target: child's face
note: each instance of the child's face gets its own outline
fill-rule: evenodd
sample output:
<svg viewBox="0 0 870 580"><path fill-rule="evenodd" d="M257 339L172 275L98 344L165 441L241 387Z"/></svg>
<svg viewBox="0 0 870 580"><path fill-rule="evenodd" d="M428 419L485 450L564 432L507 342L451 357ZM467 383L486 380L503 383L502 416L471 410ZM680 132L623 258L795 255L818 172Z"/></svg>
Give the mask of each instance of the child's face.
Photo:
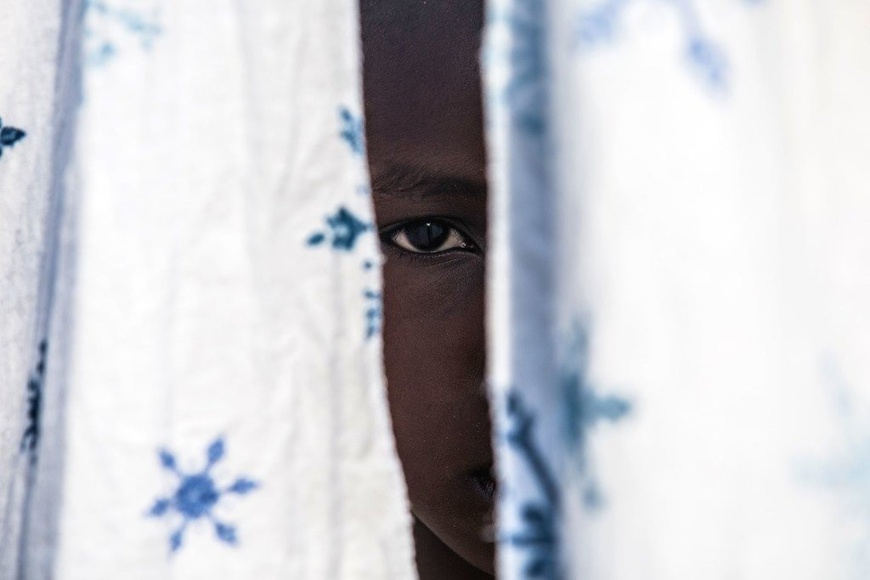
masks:
<svg viewBox="0 0 870 580"><path fill-rule="evenodd" d="M486 184L478 52L483 15L482 2L467 0L362 0L365 87L368 151L376 213L386 259L384 349L393 424L415 517L455 552L481 569L492 571L494 545L484 540L483 531L491 517L493 482L488 473L492 463L489 416L484 383L485 361L484 305L486 230Z"/></svg>

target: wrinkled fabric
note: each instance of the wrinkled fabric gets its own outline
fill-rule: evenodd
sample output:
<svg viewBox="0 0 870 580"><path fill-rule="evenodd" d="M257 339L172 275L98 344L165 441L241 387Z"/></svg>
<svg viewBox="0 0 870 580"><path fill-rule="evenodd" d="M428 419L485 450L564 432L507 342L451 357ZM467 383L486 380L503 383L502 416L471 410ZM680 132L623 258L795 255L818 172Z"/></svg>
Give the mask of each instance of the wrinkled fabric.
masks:
<svg viewBox="0 0 870 580"><path fill-rule="evenodd" d="M61 243L59 223L63 203L64 171L69 159L78 93L77 48L77 3L39 0L31 2L14 2L4 5L0 25L3 47L0 62L0 578L14 578L25 556L23 548L31 538L29 520L24 516L34 502L33 491L36 479L34 452L45 425L40 419L47 374L49 326L53 315L57 247Z"/></svg>
<svg viewBox="0 0 870 580"><path fill-rule="evenodd" d="M506 491L499 505L502 578L665 579L858 579L870 575L866 450L870 440L870 229L870 177L865 166L870 150L870 7L856 0L813 1L492 0L486 62L496 248L491 270L495 319L490 322L494 397L502 403L498 455ZM543 472L558 480L556 494L528 475ZM525 405L527 423L517 423L517 400ZM530 461L529 447L541 450L539 466ZM531 361L540 365L531 379L525 374Z"/></svg>
<svg viewBox="0 0 870 580"><path fill-rule="evenodd" d="M47 361L42 370L39 437L18 452L26 428L26 386L38 363L37 255L44 243L36 234L1 254L27 289L18 291L27 304L2 303L22 317L15 330L4 325L4 338L15 347L3 386L13 421L5 424L3 486L25 469L23 500L5 510L19 515L14 531L24 537L10 573L27 579L287 578L386 579L415 577L410 522L400 466L394 450L382 375L380 325L380 261L364 156L357 5L353 0L327 0L291 6L278 0L234 1L90 0L63 17L79 24L74 68L82 78L72 159L65 167L63 210L57 224ZM51 149L53 136L39 135L37 119L52 119L50 98L31 113L27 92L11 98L4 83L1 117L27 128L29 135L0 157L2 192L15 191L14 213L2 212L5 224L41 217L51 188L26 182L37 177L33 148ZM36 69L34 95L51 94L60 25L55 23ZM43 14L16 2L24 30ZM45 13L60 23L59 6L43 2Z"/></svg>

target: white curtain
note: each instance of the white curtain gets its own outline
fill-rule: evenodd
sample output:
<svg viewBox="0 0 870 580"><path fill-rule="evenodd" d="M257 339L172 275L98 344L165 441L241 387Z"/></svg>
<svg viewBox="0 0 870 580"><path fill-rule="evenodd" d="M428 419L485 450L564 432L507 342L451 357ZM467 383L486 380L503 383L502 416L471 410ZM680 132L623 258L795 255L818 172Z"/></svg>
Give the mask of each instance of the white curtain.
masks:
<svg viewBox="0 0 870 580"><path fill-rule="evenodd" d="M4 45L0 71L13 74L0 82L0 118L27 133L0 156L3 231L0 268L15 284L3 282L3 409L0 490L0 513L4 514L2 579L290 578L415 578L410 524L400 466L394 452L380 361L380 266L364 157L357 1L284 2L280 0L93 0L78 2L13 2L12 18L2 15ZM62 95L77 123L73 151L57 195L51 154L59 140L54 100ZM39 258L58 266L41 278L56 291L49 304L39 304ZM26 416L28 372L39 381L40 400L31 419ZM73 63L57 47L67 25L76 29ZM48 221L47 199L62 198L62 223ZM81 77L80 90L57 73L61 64ZM40 342L47 338L47 365L36 371ZM46 243L44 231L62 232L56 243ZM28 432L27 419L41 428Z"/></svg>
<svg viewBox="0 0 870 580"><path fill-rule="evenodd" d="M493 394L498 406L498 455L506 489L501 501L501 578L831 580L853 580L870 576L870 511L868 501L870 430L870 221L870 5L860 0L491 0L486 54L495 254L491 263Z"/></svg>

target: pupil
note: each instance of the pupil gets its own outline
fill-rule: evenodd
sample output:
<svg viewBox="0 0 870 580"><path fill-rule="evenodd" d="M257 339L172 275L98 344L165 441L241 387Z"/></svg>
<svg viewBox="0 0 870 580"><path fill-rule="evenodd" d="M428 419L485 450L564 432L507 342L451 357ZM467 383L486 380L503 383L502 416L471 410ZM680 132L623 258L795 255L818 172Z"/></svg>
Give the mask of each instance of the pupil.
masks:
<svg viewBox="0 0 870 580"><path fill-rule="evenodd" d="M449 235L449 227L445 227L444 224L436 222L419 222L408 227L405 233L410 243L417 249L423 251L434 251L441 247L447 239Z"/></svg>

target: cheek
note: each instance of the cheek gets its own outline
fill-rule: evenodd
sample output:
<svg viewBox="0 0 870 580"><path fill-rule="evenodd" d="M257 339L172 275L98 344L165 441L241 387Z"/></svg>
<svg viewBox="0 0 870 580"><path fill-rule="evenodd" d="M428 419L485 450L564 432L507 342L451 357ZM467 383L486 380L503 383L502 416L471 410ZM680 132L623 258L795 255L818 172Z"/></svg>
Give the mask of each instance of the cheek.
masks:
<svg viewBox="0 0 870 580"><path fill-rule="evenodd" d="M397 386L404 386L404 377L413 378L420 387L414 389L421 397L429 398L461 396L470 380L479 384L483 379L485 343L484 338L484 277L483 260L476 256L461 256L433 264L416 265L400 258L389 260L384 269L385 325L384 334L387 371L398 380ZM421 388L424 383L433 388Z"/></svg>
<svg viewBox="0 0 870 580"><path fill-rule="evenodd" d="M453 260L431 265L417 265L396 257L385 265L385 315L384 348L390 403L399 451L404 465L413 503L437 501L437 490L431 489L446 478L463 477L466 470L490 457L488 409L483 385L485 366L484 313L484 281L483 260L477 257L460 257Z"/></svg>

